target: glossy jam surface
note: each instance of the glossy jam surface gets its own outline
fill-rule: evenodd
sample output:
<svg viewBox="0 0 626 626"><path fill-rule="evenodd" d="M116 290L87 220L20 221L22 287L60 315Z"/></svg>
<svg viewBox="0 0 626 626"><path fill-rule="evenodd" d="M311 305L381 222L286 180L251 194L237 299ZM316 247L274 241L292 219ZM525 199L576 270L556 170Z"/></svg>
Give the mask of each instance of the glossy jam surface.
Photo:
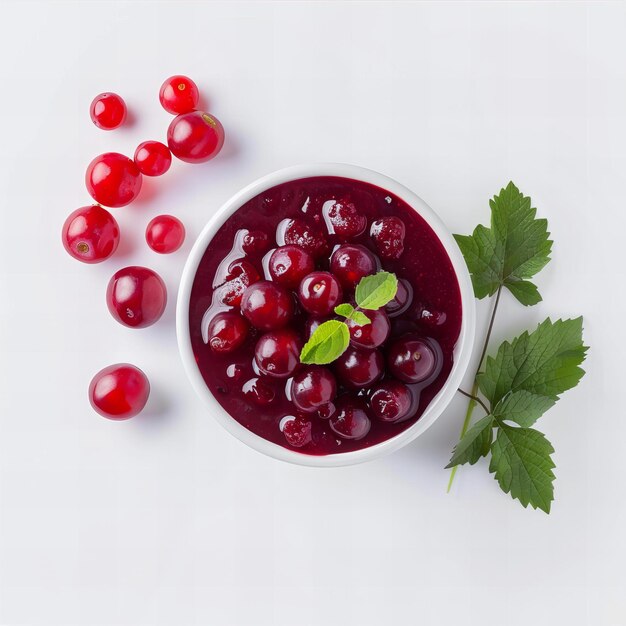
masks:
<svg viewBox="0 0 626 626"><path fill-rule="evenodd" d="M281 446L307 454L326 455L363 449L393 437L417 421L448 378L453 364L453 352L461 327L461 299L457 279L444 247L427 223L407 203L385 190L359 181L335 177L313 177L278 185L247 202L226 221L210 243L198 267L191 292L189 320L192 348L201 374L215 398L232 417L254 433ZM372 273L381 269L394 273L401 282L396 299L385 308L386 317L370 335L359 333L346 355L321 372L303 373L304 366L294 367L292 351L303 344L319 321L302 306L296 280L300 273L312 271L334 273L341 285L343 302L351 302L353 275L346 272L339 259L330 260L339 245L357 246L363 262L347 269ZM247 320L228 331L236 347L227 353L210 348L211 323L219 313L229 312L241 315L239 307L246 308ZM288 304L275 296L265 296L266 286L251 290L242 305L242 295L251 284L274 279L278 265L292 272L278 287L293 299ZM279 346L283 358L275 363L279 376L268 375L262 349ZM271 259L276 247L297 245L308 253L303 259L292 255ZM255 328L255 315L272 331ZM335 393L335 399L315 412L318 402L324 402ZM277 311L267 307L266 302L277 302ZM295 403L292 398L294 388L300 401Z"/></svg>

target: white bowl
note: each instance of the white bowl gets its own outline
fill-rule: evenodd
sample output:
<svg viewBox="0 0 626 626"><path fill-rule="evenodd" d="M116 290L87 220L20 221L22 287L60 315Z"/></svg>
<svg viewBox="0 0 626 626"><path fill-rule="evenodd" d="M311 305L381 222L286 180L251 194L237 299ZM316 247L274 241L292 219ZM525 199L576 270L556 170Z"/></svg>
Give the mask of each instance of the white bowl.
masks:
<svg viewBox="0 0 626 626"><path fill-rule="evenodd" d="M182 360L193 387L218 422L234 436L254 449L274 458L298 464L319 467L345 466L375 459L397 450L412 441L433 424L453 398L468 366L473 346L475 327L475 304L471 280L461 253L454 239L438 216L415 194L394 180L374 171L348 164L322 163L288 167L262 177L234 195L211 218L194 244L183 271L178 297L176 317L178 344ZM268 189L285 182L317 176L336 176L366 182L393 193L418 212L434 231L444 247L452 263L459 284L462 306L462 320L460 334L454 350L454 363L448 379L418 420L404 431L385 441L359 450L322 456L310 455L280 446L257 435L240 424L223 409L204 382L194 357L190 340L189 319L190 294L197 269L207 247L218 230L233 213L249 200Z"/></svg>

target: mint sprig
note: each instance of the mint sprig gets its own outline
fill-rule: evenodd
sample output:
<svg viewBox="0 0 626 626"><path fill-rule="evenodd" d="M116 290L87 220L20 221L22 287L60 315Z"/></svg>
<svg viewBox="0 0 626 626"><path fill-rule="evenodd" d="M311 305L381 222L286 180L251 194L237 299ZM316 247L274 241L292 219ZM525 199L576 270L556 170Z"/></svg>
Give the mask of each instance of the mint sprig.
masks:
<svg viewBox="0 0 626 626"><path fill-rule="evenodd" d="M543 434L531 427L549 409L557 402L561 394L577 385L584 373L580 366L585 358L587 350L582 337L582 318L552 321L548 318L531 333L526 332L509 342L503 342L494 356L487 357L485 367L482 371L502 291L505 287L524 305L533 305L541 300L538 288L529 280L548 263L552 244L545 219L537 219L529 197L524 196L512 182L491 201L491 229L479 225L471 236L455 235L471 273L476 297L480 299L496 294L495 302L471 393L461 392L471 398L458 442L447 467L452 469L448 488L449 492L458 465L474 464L481 458L491 454L489 469L504 492L519 500L524 507L530 505L549 513L553 499L554 463L552 459L553 447ZM478 403L487 415L470 427L472 413Z"/></svg>
<svg viewBox="0 0 626 626"><path fill-rule="evenodd" d="M371 320L359 309L375 310L384 306L395 297L397 290L397 279L394 274L382 271L376 274L362 278L357 285L355 293L356 307L346 302L335 307L335 313L360 326L370 324ZM300 361L305 364L328 364L339 358L348 347L350 336L347 323L341 320L330 320L321 324L314 332L302 349L300 356Z"/></svg>

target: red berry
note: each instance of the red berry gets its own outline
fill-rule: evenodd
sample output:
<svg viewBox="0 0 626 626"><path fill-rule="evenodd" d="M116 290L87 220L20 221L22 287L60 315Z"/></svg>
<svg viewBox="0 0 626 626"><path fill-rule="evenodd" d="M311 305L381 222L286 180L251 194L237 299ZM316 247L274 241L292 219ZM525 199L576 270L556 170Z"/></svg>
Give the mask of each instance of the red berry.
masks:
<svg viewBox="0 0 626 626"><path fill-rule="evenodd" d="M348 239L356 237L364 232L367 226L367 219L364 215L360 214L354 204L348 200L344 199L336 201L330 201L325 204L323 210L324 216L329 232L336 235L342 239Z"/></svg>
<svg viewBox="0 0 626 626"><path fill-rule="evenodd" d="M292 447L301 448L311 442L312 438L311 433L312 425L310 421L295 417L296 418L287 419L283 422L282 431L287 441Z"/></svg>
<svg viewBox="0 0 626 626"><path fill-rule="evenodd" d="M249 255L261 255L269 249L270 244L268 235L262 231L249 231L243 236L242 247L244 252Z"/></svg>
<svg viewBox="0 0 626 626"><path fill-rule="evenodd" d="M259 281L248 287L243 294L241 302L241 312L255 328L262 330L275 330L283 327L288 324L293 315L293 299L290 293L284 288L270 281Z"/></svg>
<svg viewBox="0 0 626 626"><path fill-rule="evenodd" d="M404 250L404 240L406 232L404 223L400 218L393 216L380 218L371 224L370 234L378 250L380 257L388 259L396 259L400 257Z"/></svg>
<svg viewBox="0 0 626 626"><path fill-rule="evenodd" d="M369 387L377 380L382 377L384 370L384 358L380 351L376 350L366 350L360 349L350 346L334 363L337 374L346 387L354 389L361 389Z"/></svg>
<svg viewBox="0 0 626 626"><path fill-rule="evenodd" d="M337 403L337 409L334 415L330 416L329 425L333 432L343 439L352 440L360 439L366 436L371 427L371 422L367 412L367 407L364 401L359 397L342 396Z"/></svg>
<svg viewBox="0 0 626 626"><path fill-rule="evenodd" d="M321 231L317 228L300 219L287 219L282 221L277 229L278 234L282 233L282 240L285 244L298 246L316 258L327 255L328 249L328 244Z"/></svg>
<svg viewBox="0 0 626 626"><path fill-rule="evenodd" d="M245 397L249 400L260 406L266 406L272 403L276 395L274 389L260 378L253 378L244 383L242 390Z"/></svg>
<svg viewBox="0 0 626 626"><path fill-rule="evenodd" d="M315 264L312 256L299 247L294 245L286 245L278 248L271 254L269 261L269 273L274 281L286 287L293 289L297 288L303 278L308 274L314 270Z"/></svg>
<svg viewBox="0 0 626 626"><path fill-rule="evenodd" d="M104 368L93 377L89 387L89 399L94 410L104 417L115 420L122 420L130 418L138 414L144 407L148 399L150 391L150 385L148 379L142 371L133 365L122 363Z"/></svg>
<svg viewBox="0 0 626 626"><path fill-rule="evenodd" d="M302 411L309 413L317 412L321 408L334 400L337 392L337 386L335 378L328 368L317 366L309 366L297 373L292 380L291 389L291 399L295 406Z"/></svg>
<svg viewBox="0 0 626 626"><path fill-rule="evenodd" d="M341 302L342 296L342 290L340 285L336 278L328 272L319 271L310 273L301 281L299 291L299 298L302 305L305 310L313 315L320 316L330 315L334 310L335 306Z"/></svg>
<svg viewBox="0 0 626 626"><path fill-rule="evenodd" d="M123 124L126 118L127 112L126 106L124 101L118 94L110 93L102 93L95 97L90 106L90 115L93 122L98 128L105 130L111 130L116 128Z"/></svg>
<svg viewBox="0 0 626 626"><path fill-rule="evenodd" d="M170 215L161 215L152 219L147 226L145 235L148 246L157 253L166 254L174 252L182 246L185 238L185 228L181 221L175 217Z"/></svg>
<svg viewBox="0 0 626 626"><path fill-rule="evenodd" d="M162 175L170 169L172 159L170 151L163 143L156 141L146 141L139 144L134 155L134 161L143 174L149 176L158 176Z"/></svg>
<svg viewBox="0 0 626 626"><path fill-rule="evenodd" d="M375 273L377 269L376 257L365 247L360 245L345 244L338 247L334 252L331 258L330 265L330 270L345 289L354 289L360 280L365 276Z"/></svg>
<svg viewBox="0 0 626 626"><path fill-rule="evenodd" d="M117 321L124 325L135 328L143 328L154 324L161 316L165 308L167 300L166 286L160 276L150 269L138 266L130 266L120 270L113 275L109 282L106 295L107 304L110 312Z"/></svg>
<svg viewBox="0 0 626 626"><path fill-rule="evenodd" d="M232 262L229 266L225 282L216 288L216 294L218 301L229 306L240 306L243 294L247 287L258 281L260 277L255 267L248 261L244 259L240 259Z"/></svg>
<svg viewBox="0 0 626 626"><path fill-rule="evenodd" d="M160 89L159 96L160 103L167 112L176 115L189 112L196 109L199 101L199 92L195 83L188 77L181 75L176 75L167 79L162 85Z"/></svg>
<svg viewBox="0 0 626 626"><path fill-rule="evenodd" d="M299 365L299 359L301 348L301 343L296 333L289 329L284 329L267 333L260 338L255 349L255 362L261 373L274 378L288 378L295 372Z"/></svg>
<svg viewBox="0 0 626 626"><path fill-rule="evenodd" d="M180 114L170 123L167 133L167 139L169 148L176 157L183 161L191 163L200 163L210 160L218 154L224 144L224 130L220 122L214 116L198 111Z"/></svg>
<svg viewBox="0 0 626 626"><path fill-rule="evenodd" d="M214 352L221 353L228 353L232 352L242 345L246 338L248 330L248 324L244 318L238 313L234 312L222 312L216 314L212 319L208 328L208 344Z"/></svg>
<svg viewBox="0 0 626 626"><path fill-rule="evenodd" d="M393 343L388 354L388 365L391 372L396 378L408 383L417 383L422 382L427 379L435 372L437 365L437 357L434 350L426 340L418 339L404 338Z"/></svg>
<svg viewBox="0 0 626 626"><path fill-rule="evenodd" d="M97 205L79 208L70 214L63 225L62 234L63 245L68 253L76 259L89 264L98 263L110 257L118 247L120 236L118 224L112 215L105 209Z"/></svg>
<svg viewBox="0 0 626 626"><path fill-rule="evenodd" d="M369 318L370 323L362 326L351 320L346 320L350 333L352 346L371 349L381 346L389 337L391 326L388 318L384 311L380 310L362 310L361 312Z"/></svg>
<svg viewBox="0 0 626 626"><path fill-rule="evenodd" d="M397 291L395 296L385 307L388 316L392 318L400 315L406 311L412 303L413 295L413 289L410 283L405 279L399 279L398 282Z"/></svg>
<svg viewBox="0 0 626 626"><path fill-rule="evenodd" d="M404 384L396 380L391 379L379 383L374 389L370 397L370 403L371 411L375 417L384 422L396 422L402 420L408 416L413 404L413 399L410 389Z"/></svg>
<svg viewBox="0 0 626 626"><path fill-rule="evenodd" d="M126 156L115 152L108 152L100 155L93 159L86 170L85 181L88 192L97 202L108 207L122 207L133 201L140 191L142 184L142 175L136 164Z"/></svg>

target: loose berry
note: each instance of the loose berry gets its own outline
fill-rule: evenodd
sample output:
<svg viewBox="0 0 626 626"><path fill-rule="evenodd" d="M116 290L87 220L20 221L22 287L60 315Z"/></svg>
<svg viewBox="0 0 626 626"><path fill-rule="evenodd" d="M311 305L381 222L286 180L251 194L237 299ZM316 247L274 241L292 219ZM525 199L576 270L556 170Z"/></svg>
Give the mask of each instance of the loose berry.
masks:
<svg viewBox="0 0 626 626"><path fill-rule="evenodd" d="M301 281L299 289L299 298L303 308L312 315L317 316L325 316L333 313L335 306L341 302L342 296L342 289L338 281L331 273L319 271L310 273Z"/></svg>
<svg viewBox="0 0 626 626"><path fill-rule="evenodd" d="M165 308L167 300L167 293L165 284L158 274L150 269L138 266L131 266L122 269L115 273L109 282L106 295L106 299L109 310L115 319L122 324L134 328L143 328L154 324L161 316Z"/></svg>
<svg viewBox="0 0 626 626"><path fill-rule="evenodd" d="M173 155L183 161L191 163L200 163L210 160L218 154L224 144L224 130L218 119L211 115L200 111L194 111L179 115L170 123L167 133L168 146Z"/></svg>
<svg viewBox="0 0 626 626"><path fill-rule="evenodd" d="M396 378L408 383L417 383L422 382L430 377L434 372L437 366L437 358L435 352L431 346L427 341L420 339L404 338L393 343L389 351L388 358L388 365L391 372Z"/></svg>
<svg viewBox="0 0 626 626"><path fill-rule="evenodd" d="M167 254L177 251L182 245L185 238L185 228L181 221L175 217L170 215L161 215L152 219L147 226L145 235L148 246L157 253L163 254Z"/></svg>
<svg viewBox="0 0 626 626"><path fill-rule="evenodd" d="M77 260L90 264L102 262L113 254L118 247L120 236L119 228L116 220L107 210L97 205L79 208L70 214L63 225L62 234L62 242L67 252Z"/></svg>
<svg viewBox="0 0 626 626"><path fill-rule="evenodd" d="M176 115L193 111L197 108L199 97L199 91L194 81L187 77L182 75L176 75L167 79L162 85L160 89L159 96L160 103L167 112Z"/></svg>
<svg viewBox="0 0 626 626"><path fill-rule="evenodd" d="M209 345L214 352L221 353L229 353L234 351L244 343L248 332L248 324L244 318L238 313L232 312L222 312L215 315L210 322L208 330L208 341Z"/></svg>
<svg viewBox="0 0 626 626"><path fill-rule="evenodd" d="M267 333L260 338L255 349L255 363L261 373L274 378L288 378L296 371L299 365L299 358L301 347L301 343L296 333L288 329L284 329Z"/></svg>
<svg viewBox="0 0 626 626"><path fill-rule="evenodd" d="M314 261L312 256L299 247L294 245L286 245L278 248L271 254L269 261L269 272L273 280L279 284L292 289L296 289L305 276L314 270Z"/></svg>
<svg viewBox="0 0 626 626"><path fill-rule="evenodd" d="M335 377L328 368L316 366L310 366L303 369L294 376L291 386L291 399L295 406L302 411L309 413L314 413L335 399L337 388Z"/></svg>
<svg viewBox="0 0 626 626"><path fill-rule="evenodd" d="M134 155L134 160L142 174L153 177L162 175L169 170L172 160L170 150L163 143L156 141L146 141L139 144Z"/></svg>
<svg viewBox="0 0 626 626"><path fill-rule="evenodd" d="M269 237L264 231L249 231L243 236L242 247L244 252L249 255L260 255L266 252L270 246Z"/></svg>
<svg viewBox="0 0 626 626"><path fill-rule="evenodd" d="M259 274L254 266L248 261L244 259L238 259L229 265L225 282L220 285L216 288L216 297L220 302L229 306L239 307L241 303L243 294L247 287L255 283L260 280Z"/></svg>
<svg viewBox="0 0 626 626"><path fill-rule="evenodd" d="M282 239L285 244L298 246L310 254L315 258L319 258L326 255L328 251L328 244L321 231L316 227L308 224L304 221L300 219L287 219L279 224L277 231L282 234Z"/></svg>
<svg viewBox="0 0 626 626"><path fill-rule="evenodd" d="M329 424L333 432L343 439L352 440L357 440L366 436L371 427L371 423L365 402L359 397L342 396L338 401L336 413L330 417Z"/></svg>
<svg viewBox="0 0 626 626"><path fill-rule="evenodd" d="M362 326L351 320L346 320L350 332L351 344L357 347L371 349L379 347L386 341L389 336L391 327L388 317L382 309L377 310L361 310L369 319L370 323Z"/></svg>
<svg viewBox="0 0 626 626"><path fill-rule="evenodd" d="M288 443L293 447L299 448L303 447L312 441L311 431L312 425L310 421L296 417L296 418L284 420L282 431Z"/></svg>
<svg viewBox="0 0 626 626"><path fill-rule="evenodd" d="M114 93L109 92L102 93L95 97L90 106L90 115L93 122L98 128L105 130L111 130L116 128L123 124L126 118L127 110L124 100L118 95Z"/></svg>
<svg viewBox="0 0 626 626"><path fill-rule="evenodd" d="M275 397L275 391L271 386L259 378L253 378L244 383L242 390L245 397L259 406L266 406L272 403Z"/></svg>
<svg viewBox="0 0 626 626"><path fill-rule="evenodd" d="M150 384L144 373L138 368L130 364L120 363L104 368L95 375L90 384L88 393L90 402L95 411L107 418L114 420L123 420L128 419L136 415L144 408L150 394Z"/></svg>
<svg viewBox="0 0 626 626"><path fill-rule="evenodd" d="M412 303L413 293L413 289L410 283L405 279L399 279L398 282L397 291L395 296L385 307L388 316L392 318L400 315L406 311Z"/></svg>
<svg viewBox="0 0 626 626"><path fill-rule="evenodd" d="M396 380L386 380L376 385L370 397L370 406L372 414L380 420L384 422L397 422L407 417L411 409L413 402L411 391L406 385Z"/></svg>
<svg viewBox="0 0 626 626"><path fill-rule="evenodd" d="M363 277L375 273L377 269L377 264L374 256L366 247L359 245L345 244L338 247L334 252L331 258L330 265L330 270L335 276L343 287L348 290L353 289Z"/></svg>
<svg viewBox="0 0 626 626"><path fill-rule="evenodd" d="M336 373L345 386L354 389L361 389L369 387L384 374L384 358L380 351L376 350L367 350L359 349L351 346L334 362Z"/></svg>
<svg viewBox="0 0 626 626"><path fill-rule="evenodd" d="M93 159L86 170L85 181L88 192L97 202L108 207L122 207L133 201L140 191L142 184L142 175L136 164L126 156L115 152L108 152L100 155Z"/></svg>
<svg viewBox="0 0 626 626"><path fill-rule="evenodd" d="M275 330L286 326L292 318L293 312L293 299L290 293L284 288L270 281L261 281L253 284L244 291L241 303L241 312L255 328L262 330Z"/></svg>
<svg viewBox="0 0 626 626"><path fill-rule="evenodd" d="M404 223L402 220L394 216L380 218L371 224L370 234L381 257L387 259L398 259L402 254L404 250L404 242L406 231Z"/></svg>
<svg viewBox="0 0 626 626"><path fill-rule="evenodd" d="M367 226L367 218L363 215L359 213L353 202L345 199L335 201L329 201L324 205L323 212L329 232L344 240L353 238L358 236L364 232Z"/></svg>

